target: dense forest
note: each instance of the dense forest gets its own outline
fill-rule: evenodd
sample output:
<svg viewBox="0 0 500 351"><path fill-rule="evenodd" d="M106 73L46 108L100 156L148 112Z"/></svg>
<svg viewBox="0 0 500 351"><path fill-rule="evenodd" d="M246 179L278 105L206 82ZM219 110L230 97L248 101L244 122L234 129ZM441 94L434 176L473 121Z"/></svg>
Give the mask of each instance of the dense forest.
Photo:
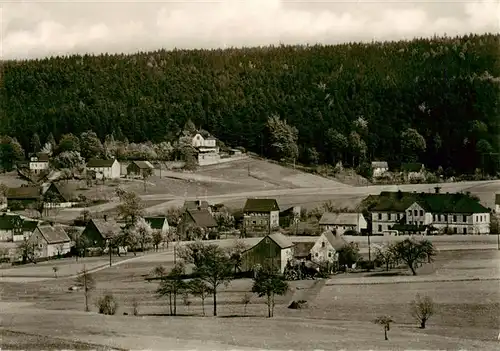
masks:
<svg viewBox="0 0 500 351"><path fill-rule="evenodd" d="M279 140L269 132L269 120L276 124L285 121L291 138L297 138L298 160L304 163L334 163L338 161L359 166L363 161L384 160L395 166L402 162L419 160L432 168L452 168L461 173L484 167L486 157L491 172L495 152L499 151L500 114L499 109L500 85L499 35L486 34L451 38L441 37L396 42L352 43L333 46L288 46L214 50L179 50L120 55L58 57L39 60L3 62L0 101L0 134L15 137L26 151L30 150L31 138L36 132L43 141L52 133L57 140L66 132L78 135L89 130L94 130L102 141L110 133L118 140L162 142L175 140L189 119L199 128L207 130L229 145L240 146L266 156L271 156Z"/></svg>

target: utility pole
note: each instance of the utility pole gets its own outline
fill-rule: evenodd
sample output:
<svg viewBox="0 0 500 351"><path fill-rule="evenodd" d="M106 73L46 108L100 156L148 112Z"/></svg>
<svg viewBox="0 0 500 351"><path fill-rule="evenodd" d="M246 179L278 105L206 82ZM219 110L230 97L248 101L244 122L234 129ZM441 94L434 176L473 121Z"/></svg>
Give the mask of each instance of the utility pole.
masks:
<svg viewBox="0 0 500 351"><path fill-rule="evenodd" d="M370 230L367 231L368 235L368 249L369 261L370 266L371 264L371 251L370 234ZM370 269L371 268L367 269L370 270Z"/></svg>

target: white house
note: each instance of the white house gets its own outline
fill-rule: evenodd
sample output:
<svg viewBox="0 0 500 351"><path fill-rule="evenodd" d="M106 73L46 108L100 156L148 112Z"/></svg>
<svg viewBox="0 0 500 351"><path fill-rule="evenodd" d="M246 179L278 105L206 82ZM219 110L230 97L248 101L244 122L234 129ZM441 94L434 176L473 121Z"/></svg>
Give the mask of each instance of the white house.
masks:
<svg viewBox="0 0 500 351"><path fill-rule="evenodd" d="M311 261L318 264L322 264L326 262L334 262L338 261L338 251L348 244L341 235L336 235L330 230L325 230L316 241L312 247L310 251L311 255Z"/></svg>
<svg viewBox="0 0 500 351"><path fill-rule="evenodd" d="M363 230L367 229L367 222L362 213L333 213L326 212L322 216L319 222L320 230L325 231L333 231L338 234L343 234L347 231L354 231L359 234Z"/></svg>
<svg viewBox="0 0 500 351"><path fill-rule="evenodd" d="M121 167L119 162L115 159L104 160L102 159L90 159L87 163L87 170L95 172L97 179L102 179L103 177L106 179L116 179L120 178L121 172Z"/></svg>
<svg viewBox="0 0 500 351"><path fill-rule="evenodd" d="M279 227L279 219L280 209L276 199L270 199L248 198L243 209L243 231L246 236L255 236L265 234L271 234L271 232Z"/></svg>
<svg viewBox="0 0 500 351"><path fill-rule="evenodd" d="M31 155L29 161L29 170L34 173L36 174L49 169L49 154L40 152Z"/></svg>
<svg viewBox="0 0 500 351"><path fill-rule="evenodd" d="M373 173L373 177L375 178L379 177L386 172L389 171L388 163L384 161L374 161L370 163L372 164L371 165Z"/></svg>
<svg viewBox="0 0 500 351"><path fill-rule="evenodd" d="M33 233L29 240L38 246L36 252L38 257L52 257L67 254L71 249L71 241L64 229L60 226L51 226L48 225L44 226L38 226Z"/></svg>
<svg viewBox="0 0 500 351"><path fill-rule="evenodd" d="M169 229L170 229L168 221L166 217L145 217L144 219L150 226L153 230L157 230L164 236L168 233Z"/></svg>
<svg viewBox="0 0 500 351"><path fill-rule="evenodd" d="M16 242L24 240L24 238L29 238L38 225L38 221L25 219L18 215L12 214L14 215L3 213L0 217L0 242Z"/></svg>
<svg viewBox="0 0 500 351"><path fill-rule="evenodd" d="M193 136L192 141L192 146L196 149L197 153L197 161L200 166L205 165L215 164L219 162L220 158L219 147L217 147L216 139L212 136L203 137L199 132Z"/></svg>

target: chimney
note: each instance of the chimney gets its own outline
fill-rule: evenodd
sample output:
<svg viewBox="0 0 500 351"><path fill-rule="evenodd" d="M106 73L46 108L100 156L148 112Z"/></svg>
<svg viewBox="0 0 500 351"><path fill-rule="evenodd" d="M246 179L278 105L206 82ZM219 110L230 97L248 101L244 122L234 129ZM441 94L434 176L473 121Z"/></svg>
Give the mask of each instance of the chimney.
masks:
<svg viewBox="0 0 500 351"><path fill-rule="evenodd" d="M104 221L107 221L107 215L106 214L104 215L103 216Z"/></svg>
<svg viewBox="0 0 500 351"><path fill-rule="evenodd" d="M434 187L436 195L437 194L439 194L441 189L441 187L437 186L435 187Z"/></svg>

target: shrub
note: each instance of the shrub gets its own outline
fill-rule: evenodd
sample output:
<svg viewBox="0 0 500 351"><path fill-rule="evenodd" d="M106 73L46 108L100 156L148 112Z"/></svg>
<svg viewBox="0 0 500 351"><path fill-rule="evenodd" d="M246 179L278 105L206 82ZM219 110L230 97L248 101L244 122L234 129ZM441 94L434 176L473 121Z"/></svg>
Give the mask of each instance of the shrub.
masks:
<svg viewBox="0 0 500 351"><path fill-rule="evenodd" d="M116 311L117 313L118 304L116 300L112 294L106 294L97 301L97 306L100 314L111 315L115 315Z"/></svg>

